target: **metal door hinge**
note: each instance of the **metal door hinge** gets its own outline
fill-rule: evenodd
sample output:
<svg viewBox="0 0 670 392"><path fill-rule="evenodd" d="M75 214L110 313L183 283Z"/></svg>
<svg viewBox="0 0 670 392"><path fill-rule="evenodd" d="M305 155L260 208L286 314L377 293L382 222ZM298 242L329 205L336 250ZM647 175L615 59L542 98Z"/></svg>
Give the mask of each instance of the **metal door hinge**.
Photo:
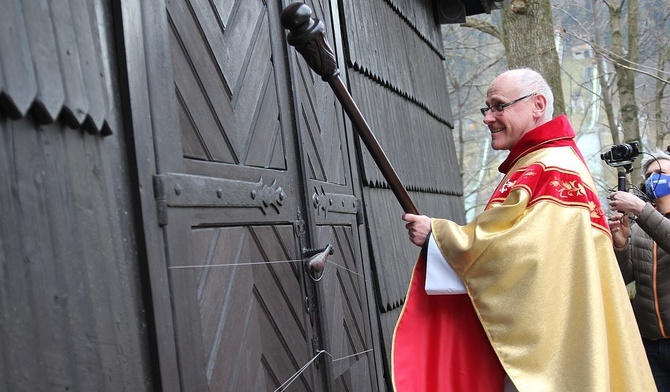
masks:
<svg viewBox="0 0 670 392"><path fill-rule="evenodd" d="M361 225L364 223L364 219L363 204L361 199L357 199L356 202L356 221L357 225Z"/></svg>
<svg viewBox="0 0 670 392"><path fill-rule="evenodd" d="M162 227L166 226L168 223L167 204L167 200L164 181L163 182L164 177L160 175L153 176L154 197L156 204L158 225Z"/></svg>

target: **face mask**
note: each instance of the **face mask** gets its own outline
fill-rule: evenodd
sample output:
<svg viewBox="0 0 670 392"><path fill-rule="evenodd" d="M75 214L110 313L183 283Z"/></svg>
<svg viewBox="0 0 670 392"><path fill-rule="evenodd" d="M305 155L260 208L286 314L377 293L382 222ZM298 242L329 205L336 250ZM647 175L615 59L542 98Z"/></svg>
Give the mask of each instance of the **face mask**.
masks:
<svg viewBox="0 0 670 392"><path fill-rule="evenodd" d="M652 173L645 181L645 192L651 201L665 196L670 195L670 175L663 174L659 173Z"/></svg>

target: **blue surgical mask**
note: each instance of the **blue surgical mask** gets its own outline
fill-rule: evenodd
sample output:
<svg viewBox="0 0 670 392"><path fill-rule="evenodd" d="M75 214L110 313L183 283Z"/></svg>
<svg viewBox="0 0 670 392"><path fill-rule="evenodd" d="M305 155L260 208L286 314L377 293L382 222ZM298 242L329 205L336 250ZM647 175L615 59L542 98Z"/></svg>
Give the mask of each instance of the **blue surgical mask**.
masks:
<svg viewBox="0 0 670 392"><path fill-rule="evenodd" d="M645 181L645 192L651 201L665 196L670 195L670 175L659 173L652 173Z"/></svg>

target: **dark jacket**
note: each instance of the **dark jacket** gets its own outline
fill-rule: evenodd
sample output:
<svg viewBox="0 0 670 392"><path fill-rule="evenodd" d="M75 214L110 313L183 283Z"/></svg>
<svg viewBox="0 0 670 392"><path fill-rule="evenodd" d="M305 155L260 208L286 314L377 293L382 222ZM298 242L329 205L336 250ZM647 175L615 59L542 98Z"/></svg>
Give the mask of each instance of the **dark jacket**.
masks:
<svg viewBox="0 0 670 392"><path fill-rule="evenodd" d="M631 226L631 235L628 245L621 249L614 249L625 283L636 282L636 294L632 302L634 311L642 337L653 340L670 337L670 220L659 212L651 205L647 204L639 216Z"/></svg>

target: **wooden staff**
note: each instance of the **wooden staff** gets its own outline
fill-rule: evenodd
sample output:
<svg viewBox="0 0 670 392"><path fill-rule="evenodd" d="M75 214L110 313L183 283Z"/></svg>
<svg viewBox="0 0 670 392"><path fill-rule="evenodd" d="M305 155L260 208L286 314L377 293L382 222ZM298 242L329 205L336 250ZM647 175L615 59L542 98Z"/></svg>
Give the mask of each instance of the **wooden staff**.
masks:
<svg viewBox="0 0 670 392"><path fill-rule="evenodd" d="M340 71L337 67L334 54L325 38L324 25L319 19L311 18L312 11L305 3L292 3L281 12L281 25L289 31L287 40L303 57L310 68L328 82L373 158L403 209L407 213L418 214L418 211L360 111L339 76Z"/></svg>

